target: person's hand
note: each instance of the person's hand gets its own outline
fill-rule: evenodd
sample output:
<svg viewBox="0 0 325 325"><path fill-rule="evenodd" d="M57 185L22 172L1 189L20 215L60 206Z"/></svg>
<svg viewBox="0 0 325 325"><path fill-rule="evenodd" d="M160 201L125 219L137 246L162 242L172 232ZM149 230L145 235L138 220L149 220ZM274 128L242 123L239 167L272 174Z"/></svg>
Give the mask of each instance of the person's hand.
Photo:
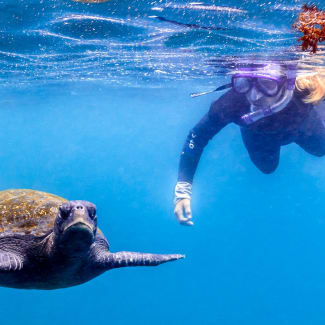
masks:
<svg viewBox="0 0 325 325"><path fill-rule="evenodd" d="M175 206L174 212L180 224L189 226L193 226L194 224L192 220L192 215L190 201L189 199L183 199L179 201Z"/></svg>

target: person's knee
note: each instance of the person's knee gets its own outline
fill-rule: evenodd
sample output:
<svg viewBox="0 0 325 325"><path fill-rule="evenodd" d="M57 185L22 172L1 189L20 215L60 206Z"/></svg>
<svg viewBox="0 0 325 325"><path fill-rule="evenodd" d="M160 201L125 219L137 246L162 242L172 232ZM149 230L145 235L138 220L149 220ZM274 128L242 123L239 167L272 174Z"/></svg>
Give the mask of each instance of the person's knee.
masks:
<svg viewBox="0 0 325 325"><path fill-rule="evenodd" d="M325 152L315 152L313 155L317 157L321 157L325 156Z"/></svg>
<svg viewBox="0 0 325 325"><path fill-rule="evenodd" d="M315 150L312 154L317 157L323 157L325 154L325 148L322 150Z"/></svg>
<svg viewBox="0 0 325 325"><path fill-rule="evenodd" d="M258 167L261 172L265 174L270 174L274 172L277 168L277 164L276 166L268 166Z"/></svg>
<svg viewBox="0 0 325 325"><path fill-rule="evenodd" d="M315 147L317 146L311 147L311 146L307 148L304 148L304 150L314 156L319 157L323 157L325 154L325 146L321 146Z"/></svg>
<svg viewBox="0 0 325 325"><path fill-rule="evenodd" d="M320 139L303 139L296 143L300 146L300 147L310 154L317 157L321 157L325 156L325 137L320 137Z"/></svg>
<svg viewBox="0 0 325 325"><path fill-rule="evenodd" d="M253 160L253 162L258 169L263 173L266 174L270 174L274 172L277 168L279 163L279 161L268 162L266 163L265 161L261 162L259 161Z"/></svg>

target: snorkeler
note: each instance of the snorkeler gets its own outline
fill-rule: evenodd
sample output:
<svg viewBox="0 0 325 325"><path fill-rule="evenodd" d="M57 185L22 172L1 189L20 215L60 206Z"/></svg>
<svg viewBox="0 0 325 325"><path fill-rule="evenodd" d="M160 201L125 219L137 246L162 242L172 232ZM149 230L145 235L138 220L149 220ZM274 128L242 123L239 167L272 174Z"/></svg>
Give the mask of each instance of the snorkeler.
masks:
<svg viewBox="0 0 325 325"><path fill-rule="evenodd" d="M325 126L319 111L314 107L325 98L325 78L318 73L312 75L296 76L296 68L291 66L272 63L272 64L239 67L232 76L231 83L220 87L214 91L232 88L211 104L210 109L189 133L186 139L180 158L178 180L175 189L174 212L181 224L186 225L193 225L191 207L192 186L193 178L203 150L209 141L223 128L228 124L233 122L240 127L243 141L251 160L259 170L266 174L274 172L279 163L280 147L294 142L307 152L315 156L325 156ZM194 97L205 93L191 95Z"/></svg>

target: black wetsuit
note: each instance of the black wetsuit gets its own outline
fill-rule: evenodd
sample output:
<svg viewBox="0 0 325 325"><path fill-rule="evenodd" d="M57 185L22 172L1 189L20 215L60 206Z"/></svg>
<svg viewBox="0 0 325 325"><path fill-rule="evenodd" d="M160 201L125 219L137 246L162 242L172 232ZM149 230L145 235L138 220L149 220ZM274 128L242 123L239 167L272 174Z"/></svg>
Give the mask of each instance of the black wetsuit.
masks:
<svg viewBox="0 0 325 325"><path fill-rule="evenodd" d="M250 112L250 105L245 95L236 94L232 89L212 103L209 112L205 114L196 126L192 129L187 137L180 160L178 180L192 183L195 172L202 152L209 140L228 124L232 122L240 126L243 141L251 159L256 166L264 173L272 173L278 166L280 154L280 146L295 142L306 151L311 154L317 156L321 156L325 155L325 127L323 123L323 119L319 111L310 104L306 104L302 101L302 97L306 95L295 91L292 99L286 107L278 113L264 118L250 125L246 125L241 119L241 116Z"/></svg>

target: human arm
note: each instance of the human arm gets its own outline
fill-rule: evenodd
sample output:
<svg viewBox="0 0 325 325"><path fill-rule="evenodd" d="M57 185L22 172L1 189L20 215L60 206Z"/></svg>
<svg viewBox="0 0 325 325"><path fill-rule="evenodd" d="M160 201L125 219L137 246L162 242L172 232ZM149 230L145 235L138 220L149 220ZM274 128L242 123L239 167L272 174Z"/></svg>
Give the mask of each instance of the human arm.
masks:
<svg viewBox="0 0 325 325"><path fill-rule="evenodd" d="M179 222L184 225L193 225L190 202L192 194L192 183L200 158L205 147L212 138L224 127L233 120L233 110L230 108L236 108L237 101L232 91L228 91L228 92L212 103L210 109L188 134L181 155L179 165L178 180L175 189L175 197L174 201L175 207L174 212L176 215Z"/></svg>

